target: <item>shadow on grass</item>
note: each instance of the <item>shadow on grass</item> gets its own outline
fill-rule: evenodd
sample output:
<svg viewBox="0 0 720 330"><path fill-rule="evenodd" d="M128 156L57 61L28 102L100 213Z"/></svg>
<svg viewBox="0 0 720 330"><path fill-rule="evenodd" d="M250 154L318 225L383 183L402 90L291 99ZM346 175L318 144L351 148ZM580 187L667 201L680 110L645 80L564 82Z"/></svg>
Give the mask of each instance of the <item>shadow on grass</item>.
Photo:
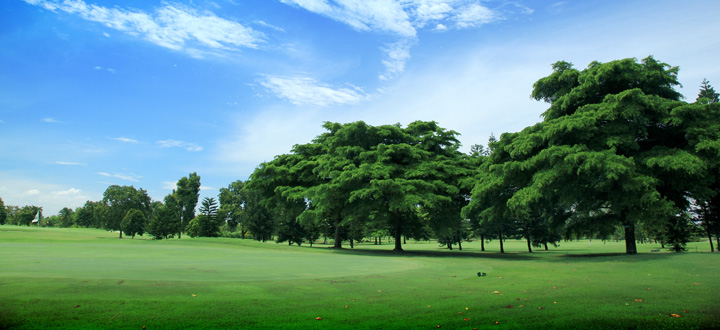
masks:
<svg viewBox="0 0 720 330"><path fill-rule="evenodd" d="M570 260L574 261L584 261L595 262L599 258L608 258L614 261L623 261L630 262L666 259L676 254L673 253L641 253L633 255L617 252L619 253L589 253L567 254L558 255L553 258L548 258L549 261L558 261L562 262Z"/></svg>
<svg viewBox="0 0 720 330"><path fill-rule="evenodd" d="M332 249L332 253L337 253L354 255L375 256L395 257L399 256L406 257L432 257L455 258L497 259L512 260L535 260L541 258L540 256L536 256L526 253L505 253L505 254L490 252L480 252L460 251L456 252L442 251L411 251L397 252L390 250L349 249L345 248L339 249L328 248ZM313 249L318 249L317 247L313 247Z"/></svg>

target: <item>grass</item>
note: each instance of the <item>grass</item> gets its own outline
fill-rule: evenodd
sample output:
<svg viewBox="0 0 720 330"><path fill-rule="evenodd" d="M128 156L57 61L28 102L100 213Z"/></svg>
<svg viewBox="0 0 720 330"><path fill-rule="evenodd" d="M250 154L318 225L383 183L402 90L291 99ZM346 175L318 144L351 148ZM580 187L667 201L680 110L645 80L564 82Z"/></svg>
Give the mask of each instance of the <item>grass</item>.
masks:
<svg viewBox="0 0 720 330"><path fill-rule="evenodd" d="M565 242L550 251L525 252L524 241L506 241L506 254L499 254L497 241L485 245L490 252L480 252L479 242L464 243L464 251L449 251L431 242L407 242L405 255L391 254L392 245L356 245L355 249L332 250L323 245L297 247L235 239L184 238L180 240L154 241L144 237L119 240L115 234L93 229L39 229L26 227L0 226L0 328L27 329L143 329L227 328L276 329L428 329L544 329L551 328L596 329L695 329L720 328L719 280L720 254L709 254L707 243L691 243L688 253L649 253L660 246L652 244L639 245L640 255L624 256L624 242ZM487 272L487 277L477 277L476 272Z"/></svg>

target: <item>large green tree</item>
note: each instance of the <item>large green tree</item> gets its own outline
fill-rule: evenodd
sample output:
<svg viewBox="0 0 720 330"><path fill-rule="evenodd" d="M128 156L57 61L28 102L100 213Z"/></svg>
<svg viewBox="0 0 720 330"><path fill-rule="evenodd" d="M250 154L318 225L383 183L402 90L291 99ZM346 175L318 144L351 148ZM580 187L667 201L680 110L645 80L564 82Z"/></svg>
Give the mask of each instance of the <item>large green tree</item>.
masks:
<svg viewBox="0 0 720 330"><path fill-rule="evenodd" d="M121 223L122 230L125 234L130 236L134 239L136 234L141 236L144 234L147 221L146 214L142 211L135 209L130 209L125 215Z"/></svg>
<svg viewBox="0 0 720 330"><path fill-rule="evenodd" d="M696 115L703 109L680 101L681 96L675 89L678 69L649 57L639 62L632 58L604 63L594 62L580 72L566 62L554 63L552 75L535 82L532 98L550 103L549 109L543 114L544 120L518 133L503 134L473 190L472 199L465 212L480 214L483 222L506 222L518 217L526 218L536 213L558 214L568 231L607 232L619 225L624 229L627 254L636 254L635 231L637 223L647 221L669 221L688 206L688 196L705 193L707 185L706 166L698 155L688 135L698 127L683 120L683 116Z"/></svg>
<svg viewBox="0 0 720 330"><path fill-rule="evenodd" d="M175 192L178 203L177 205L179 209L180 217L180 224L178 234L178 238L181 238L182 232L191 220L195 218L195 209L198 203L200 187L201 186L200 179L196 172L194 172L189 174L189 175L178 180L177 184L177 188Z"/></svg>
<svg viewBox="0 0 720 330"><path fill-rule="evenodd" d="M192 220L188 226L188 234L192 237L218 237L220 232L220 227L222 224L223 219L217 216L217 209L218 211L217 201L211 197L204 197L199 210L200 214L196 218Z"/></svg>
<svg viewBox="0 0 720 330"><path fill-rule="evenodd" d="M151 214L151 210L150 206L151 200L147 193L144 189L137 189L132 186L124 186L112 185L107 188L103 195L103 202L107 208L98 212L102 213L103 221L103 228L110 230L118 230L121 239L123 232L122 222L128 212L133 209L140 211L147 217Z"/></svg>
<svg viewBox="0 0 720 330"><path fill-rule="evenodd" d="M147 226L147 232L155 239L166 239L171 235L179 232L180 220L180 213L177 200L175 194L171 193L164 198L164 203L157 206L153 213Z"/></svg>
<svg viewBox="0 0 720 330"><path fill-rule="evenodd" d="M229 184L227 188L220 188L218 198L220 205L218 212L218 216L226 222L229 229L235 231L239 225L241 236L244 239L247 232L245 225L242 221L243 215L243 211L244 197L243 193L244 181L238 180Z"/></svg>

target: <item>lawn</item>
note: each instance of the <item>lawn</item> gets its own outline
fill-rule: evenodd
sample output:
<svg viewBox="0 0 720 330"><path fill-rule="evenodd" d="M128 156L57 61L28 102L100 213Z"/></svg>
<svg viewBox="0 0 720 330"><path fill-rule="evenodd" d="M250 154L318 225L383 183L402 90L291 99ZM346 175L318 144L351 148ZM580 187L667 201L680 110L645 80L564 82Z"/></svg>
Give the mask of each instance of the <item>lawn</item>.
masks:
<svg viewBox="0 0 720 330"><path fill-rule="evenodd" d="M720 253L709 254L707 242L690 243L688 253L649 252L660 245L640 244L638 256L624 256L624 242L581 241L562 242L558 248L528 254L523 241L506 241L506 254L499 254L497 240L485 245L489 251L481 253L479 242L464 243L464 251L449 251L435 243L407 241L405 254L391 254L392 245L359 244L355 249L334 250L318 243L312 248L225 238L188 238L155 242L145 237L118 239L116 234L94 229L65 229L0 226L0 328L27 329L59 328L76 329L172 329L195 328L300 329L528 329L566 328L585 329L690 329L720 328L720 304L716 295L720 290ZM477 272L485 272L488 276L478 277Z"/></svg>

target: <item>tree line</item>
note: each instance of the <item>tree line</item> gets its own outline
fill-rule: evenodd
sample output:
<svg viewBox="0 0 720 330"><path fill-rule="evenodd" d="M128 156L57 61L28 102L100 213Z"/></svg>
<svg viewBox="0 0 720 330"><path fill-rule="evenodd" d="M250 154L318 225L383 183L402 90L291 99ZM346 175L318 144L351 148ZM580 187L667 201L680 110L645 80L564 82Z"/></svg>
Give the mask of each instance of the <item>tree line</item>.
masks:
<svg viewBox="0 0 720 330"><path fill-rule="evenodd" d="M529 249L557 244L560 240L584 237L625 239L627 254L637 254L636 239L658 241L680 252L691 237L701 235L720 246L720 105L718 95L706 79L695 102L686 102L676 90L678 69L649 57L642 60L626 59L604 63L594 62L581 71L564 61L553 64L553 73L535 82L531 97L549 104L540 122L519 132L490 137L487 146L473 145L468 153L460 153L459 133L438 126L437 122L417 121L404 127L400 124L373 126L363 122L323 124L326 132L257 167L247 181L238 180L221 189L217 199L205 198L195 216L201 179L195 172L179 180L176 189L161 201L151 201L145 190L127 186L109 186L100 202L89 202L74 211L68 208L45 221L47 225L96 227L131 235L148 233L158 240L185 234L193 236L233 236L299 244L331 236L336 248L364 240L392 236L395 251L403 251L402 242L408 239L426 240L433 238L451 249L476 236L483 242L497 238L502 251L505 238L524 238ZM3 207L0 220L27 225L39 207Z"/></svg>

